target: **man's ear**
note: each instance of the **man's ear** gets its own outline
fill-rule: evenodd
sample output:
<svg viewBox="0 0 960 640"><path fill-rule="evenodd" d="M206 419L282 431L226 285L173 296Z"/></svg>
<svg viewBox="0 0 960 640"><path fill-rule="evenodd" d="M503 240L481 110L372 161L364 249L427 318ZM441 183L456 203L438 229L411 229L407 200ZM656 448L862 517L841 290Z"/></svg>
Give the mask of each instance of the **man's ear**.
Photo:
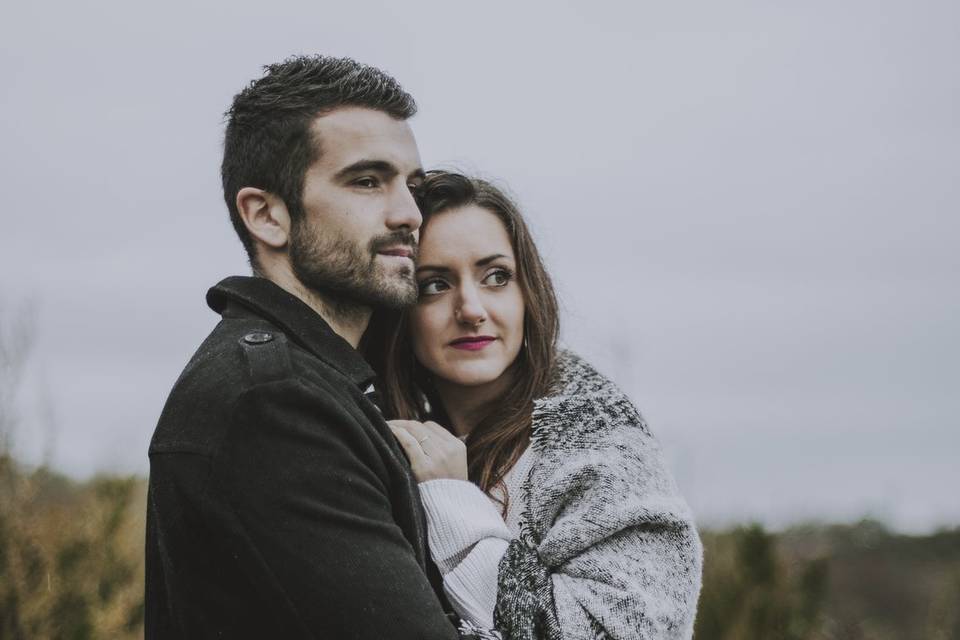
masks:
<svg viewBox="0 0 960 640"><path fill-rule="evenodd" d="M250 187L244 187L239 190L236 197L237 210L247 229L254 238L273 249L282 249L288 244L291 224L289 213L282 199L273 194L258 188Z"/></svg>

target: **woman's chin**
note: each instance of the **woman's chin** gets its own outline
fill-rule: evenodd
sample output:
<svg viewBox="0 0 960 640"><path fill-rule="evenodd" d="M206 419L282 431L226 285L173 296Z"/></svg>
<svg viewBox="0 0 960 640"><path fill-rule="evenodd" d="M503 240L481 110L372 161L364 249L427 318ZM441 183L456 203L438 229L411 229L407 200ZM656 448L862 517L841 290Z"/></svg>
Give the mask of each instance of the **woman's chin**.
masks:
<svg viewBox="0 0 960 640"><path fill-rule="evenodd" d="M506 368L490 362L468 362L453 364L442 371L435 372L436 376L448 383L460 386L475 386L484 385L495 381L500 378Z"/></svg>

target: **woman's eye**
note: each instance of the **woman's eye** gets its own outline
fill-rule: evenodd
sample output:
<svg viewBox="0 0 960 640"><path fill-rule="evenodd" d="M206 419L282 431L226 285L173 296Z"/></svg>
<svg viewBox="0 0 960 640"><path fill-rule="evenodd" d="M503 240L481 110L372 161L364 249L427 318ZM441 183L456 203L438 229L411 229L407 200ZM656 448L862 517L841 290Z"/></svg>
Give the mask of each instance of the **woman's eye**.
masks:
<svg viewBox="0 0 960 640"><path fill-rule="evenodd" d="M429 280L420 284L419 291L421 295L434 295L443 291L446 287L446 283L441 280Z"/></svg>
<svg viewBox="0 0 960 640"><path fill-rule="evenodd" d="M513 275L510 271L503 269L498 269L491 272L483 279L483 284L493 286L505 286L511 279Z"/></svg>

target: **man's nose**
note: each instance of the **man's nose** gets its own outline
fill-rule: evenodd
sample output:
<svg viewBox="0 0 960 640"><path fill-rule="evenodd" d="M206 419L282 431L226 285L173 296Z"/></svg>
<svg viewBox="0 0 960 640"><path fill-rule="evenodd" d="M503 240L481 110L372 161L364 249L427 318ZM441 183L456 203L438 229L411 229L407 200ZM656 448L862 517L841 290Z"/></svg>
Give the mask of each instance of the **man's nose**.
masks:
<svg viewBox="0 0 960 640"><path fill-rule="evenodd" d="M404 228L411 232L415 231L421 226L422 216L411 191L405 183L395 187L393 195L388 204L388 209L386 219L386 226L392 230L398 230Z"/></svg>

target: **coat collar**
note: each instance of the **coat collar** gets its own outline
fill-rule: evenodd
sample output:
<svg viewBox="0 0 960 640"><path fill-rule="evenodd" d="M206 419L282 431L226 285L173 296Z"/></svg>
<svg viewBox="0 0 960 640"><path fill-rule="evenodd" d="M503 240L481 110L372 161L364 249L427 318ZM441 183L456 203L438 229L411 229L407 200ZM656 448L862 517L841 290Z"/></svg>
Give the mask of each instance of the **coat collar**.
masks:
<svg viewBox="0 0 960 640"><path fill-rule="evenodd" d="M265 277L231 276L223 280L209 290L206 297L208 305L220 314L231 303L237 303L283 330L287 337L347 377L361 388L365 388L375 376L371 367L351 345L334 331L324 319L304 302Z"/></svg>

